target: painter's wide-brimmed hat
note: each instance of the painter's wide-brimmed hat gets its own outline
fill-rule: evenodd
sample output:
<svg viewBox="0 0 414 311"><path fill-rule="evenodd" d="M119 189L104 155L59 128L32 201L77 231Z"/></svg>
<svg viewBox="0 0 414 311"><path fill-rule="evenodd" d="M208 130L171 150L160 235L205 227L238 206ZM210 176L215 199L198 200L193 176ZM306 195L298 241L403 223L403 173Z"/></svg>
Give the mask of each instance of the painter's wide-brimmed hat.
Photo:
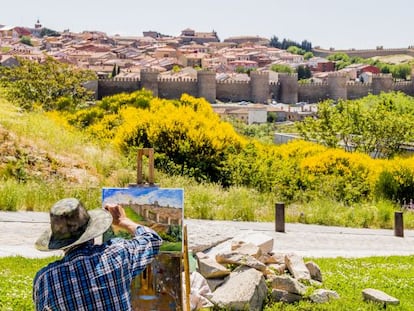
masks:
<svg viewBox="0 0 414 311"><path fill-rule="evenodd" d="M103 209L98 209L87 211L79 200L75 198L65 198L55 203L52 207L50 213L50 228L43 233L38 239L35 244L36 248L41 251L49 251L66 249L86 242L104 233L112 225L112 217L110 213Z"/></svg>

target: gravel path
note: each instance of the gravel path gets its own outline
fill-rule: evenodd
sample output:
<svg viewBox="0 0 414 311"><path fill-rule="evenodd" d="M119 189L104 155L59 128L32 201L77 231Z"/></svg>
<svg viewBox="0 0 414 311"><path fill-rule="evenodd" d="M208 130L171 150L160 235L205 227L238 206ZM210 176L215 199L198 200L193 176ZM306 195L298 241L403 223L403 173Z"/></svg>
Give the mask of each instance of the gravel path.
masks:
<svg viewBox="0 0 414 311"><path fill-rule="evenodd" d="M269 236L274 239L274 252L294 252L305 257L356 257L402 255L414 255L414 230L404 230L404 237L396 237L393 230L359 229L298 224L286 224L285 233L275 232L275 223L269 223L220 221L185 219L183 224L187 225L189 250L206 250L213 246L220 248L225 248L231 243L231 239L258 232ZM19 255L31 258L38 258L62 254L58 252L41 252L36 250L33 245L38 236L49 226L49 218L48 213L29 212L0 212L0 257Z"/></svg>

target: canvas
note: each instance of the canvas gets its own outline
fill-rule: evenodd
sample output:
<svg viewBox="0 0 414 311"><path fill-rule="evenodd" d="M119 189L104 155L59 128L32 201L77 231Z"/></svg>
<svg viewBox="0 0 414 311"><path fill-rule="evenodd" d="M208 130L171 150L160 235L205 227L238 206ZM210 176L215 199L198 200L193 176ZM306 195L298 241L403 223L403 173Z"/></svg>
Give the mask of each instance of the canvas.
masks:
<svg viewBox="0 0 414 311"><path fill-rule="evenodd" d="M161 250L153 262L145 269L141 275L134 280L131 289L131 299L134 310L183 310L182 295L182 282L181 278L183 241L182 233L183 215L183 189L162 188L150 186L142 187L114 188L102 188L102 205L115 203L122 205L131 219L155 230L163 239ZM125 236L125 232L120 232L115 228L114 236Z"/></svg>

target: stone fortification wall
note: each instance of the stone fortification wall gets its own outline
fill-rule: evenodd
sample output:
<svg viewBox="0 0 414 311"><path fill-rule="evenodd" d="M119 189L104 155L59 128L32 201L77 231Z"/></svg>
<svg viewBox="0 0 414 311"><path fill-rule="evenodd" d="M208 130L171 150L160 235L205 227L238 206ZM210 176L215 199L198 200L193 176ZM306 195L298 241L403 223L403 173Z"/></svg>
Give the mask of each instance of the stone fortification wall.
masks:
<svg viewBox="0 0 414 311"><path fill-rule="evenodd" d="M269 85L269 93L270 91L269 97L271 100L275 100L277 101L280 95L280 84L279 82L271 81Z"/></svg>
<svg viewBox="0 0 414 311"><path fill-rule="evenodd" d="M178 78L180 79L159 79L158 84L158 96L162 98L175 99L179 99L184 92L195 97L198 97L197 79L192 79L188 78L184 79Z"/></svg>
<svg viewBox="0 0 414 311"><path fill-rule="evenodd" d="M338 73L334 73L336 74L331 74L329 75L327 80L328 86L328 98L330 98L334 100L343 99L347 99L347 89L346 85L347 85L348 78L346 74Z"/></svg>
<svg viewBox="0 0 414 311"><path fill-rule="evenodd" d="M264 72L252 71L250 74L251 83L250 84L251 91L251 95L250 97L252 102L257 103L266 103L269 98L269 74L268 72Z"/></svg>
<svg viewBox="0 0 414 311"><path fill-rule="evenodd" d="M216 77L216 73L213 71L198 71L197 73L198 87L198 96L200 97L204 97L207 101L211 103L215 102L217 95Z"/></svg>
<svg viewBox="0 0 414 311"><path fill-rule="evenodd" d="M96 98L101 99L106 96L109 96L124 92L126 93L130 93L135 91L141 89L141 85L139 79L128 79L102 79L98 80L97 94Z"/></svg>
<svg viewBox="0 0 414 311"><path fill-rule="evenodd" d="M345 74L339 73L333 73L328 76L327 83L320 83L299 84L296 74L279 73L277 82L269 81L269 75L265 73L251 73L251 81L216 81L214 72L199 72L196 79L186 78L170 79L160 78L158 71L141 71L141 79L102 79L98 81L98 98L123 92L132 92L144 88L153 92L154 96L170 99L180 98L182 93L186 93L195 97L205 97L211 104L218 100L227 102L248 101L258 103L266 103L271 99L284 103L296 103L300 101L312 103L327 99L355 99L363 97L369 94L380 94L381 92L400 91L414 97L414 85L413 80L408 82L394 82L390 74L383 74L373 75L371 83L348 82L349 78Z"/></svg>
<svg viewBox="0 0 414 311"><path fill-rule="evenodd" d="M250 83L245 81L222 81L217 83L217 99L225 102L230 101L236 102L237 101L250 101Z"/></svg>
<svg viewBox="0 0 414 311"><path fill-rule="evenodd" d="M141 70L140 74L141 82L141 87L151 91L155 97L159 97L158 88L158 81L159 71L151 69L144 69L146 70Z"/></svg>
<svg viewBox="0 0 414 311"><path fill-rule="evenodd" d="M388 92L392 90L393 80L392 75L390 74L377 74L372 76L372 87L371 85L372 90L372 94L377 95L381 93L382 92Z"/></svg>
<svg viewBox="0 0 414 311"><path fill-rule="evenodd" d="M414 56L414 49L408 48L403 48L399 49L374 49L358 50L354 49L344 50L335 50L313 49L312 53L316 56L323 57L327 57L330 55L338 53L344 53L351 57L371 58L377 56L386 56L400 54Z"/></svg>
<svg viewBox="0 0 414 311"><path fill-rule="evenodd" d="M308 83L304 84L299 84L298 89L298 101L301 102L307 102L311 103L320 101L324 100L328 98L328 84L326 83Z"/></svg>
<svg viewBox="0 0 414 311"><path fill-rule="evenodd" d="M346 86L347 90L347 99L357 99L368 95L371 91L371 83L351 82L347 82Z"/></svg>
<svg viewBox="0 0 414 311"><path fill-rule="evenodd" d="M399 91L411 96L414 96L414 81L412 80L410 81L404 81L396 82L392 84L392 90L397 91ZM412 78L413 80L413 77Z"/></svg>
<svg viewBox="0 0 414 311"><path fill-rule="evenodd" d="M282 102L283 103L294 103L298 102L298 85L297 74L279 73L278 77L280 85L278 101Z"/></svg>

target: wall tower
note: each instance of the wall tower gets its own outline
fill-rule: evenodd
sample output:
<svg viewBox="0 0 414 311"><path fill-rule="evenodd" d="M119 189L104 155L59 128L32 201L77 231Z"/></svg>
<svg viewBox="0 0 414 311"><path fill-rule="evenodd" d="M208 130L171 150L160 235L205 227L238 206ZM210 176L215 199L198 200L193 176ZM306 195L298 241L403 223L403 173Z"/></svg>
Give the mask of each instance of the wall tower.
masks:
<svg viewBox="0 0 414 311"><path fill-rule="evenodd" d="M213 103L216 101L217 89L216 84L217 86L216 79L216 73L213 71L203 70L199 70L201 71L197 71L197 79L198 97L202 97L206 99L208 102Z"/></svg>
<svg viewBox="0 0 414 311"><path fill-rule="evenodd" d="M158 70L150 69L142 69L140 72L141 88L152 91L154 97L158 97L158 78L159 72Z"/></svg>
<svg viewBox="0 0 414 311"><path fill-rule="evenodd" d="M250 84L251 100L255 103L266 103L269 98L270 91L269 84L269 73L267 72L251 71L250 74Z"/></svg>
<svg viewBox="0 0 414 311"><path fill-rule="evenodd" d="M337 100L341 98L346 100L347 98L347 84L348 78L346 74L340 73L332 73L334 74L329 74L327 79L328 87L328 95L327 97L332 99L336 101Z"/></svg>
<svg viewBox="0 0 414 311"><path fill-rule="evenodd" d="M289 104L297 103L298 101L298 84L297 75L296 73L292 74L288 73L278 73L278 80L280 84L280 88L279 101L283 103Z"/></svg>

